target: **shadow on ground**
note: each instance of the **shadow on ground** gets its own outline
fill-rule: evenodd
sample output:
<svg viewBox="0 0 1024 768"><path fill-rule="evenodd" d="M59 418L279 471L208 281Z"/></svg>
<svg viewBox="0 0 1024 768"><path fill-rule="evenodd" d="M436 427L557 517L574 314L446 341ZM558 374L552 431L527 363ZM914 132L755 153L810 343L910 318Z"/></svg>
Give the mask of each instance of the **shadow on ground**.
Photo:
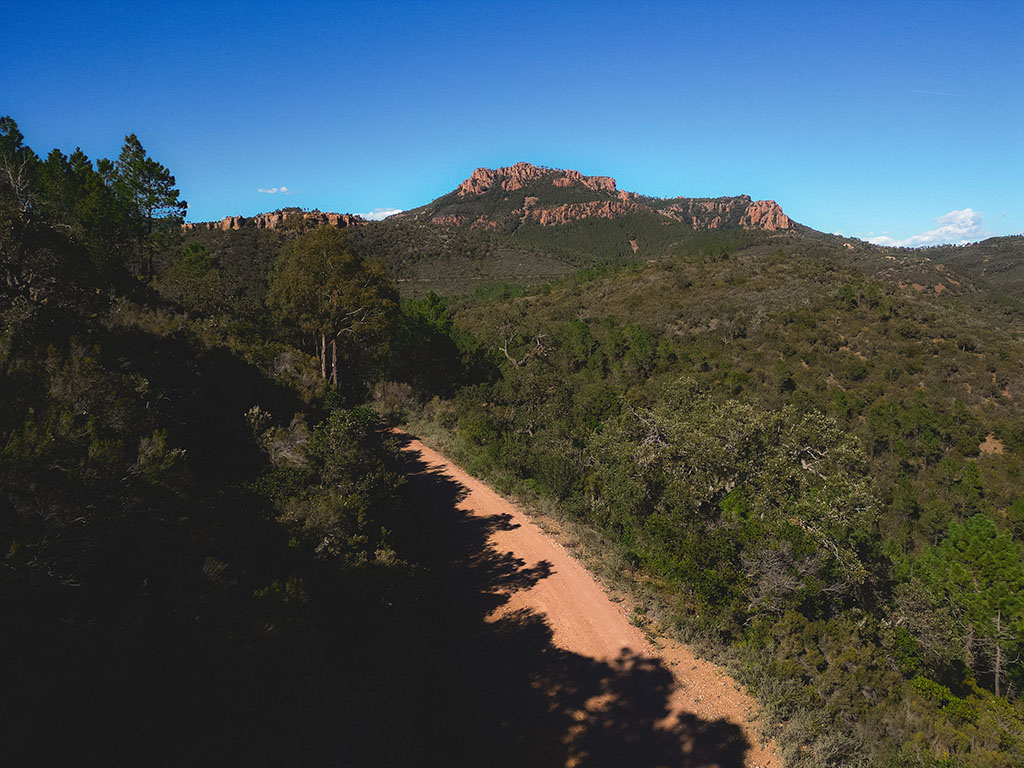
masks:
<svg viewBox="0 0 1024 768"><path fill-rule="evenodd" d="M527 610L514 611L491 623L486 618L516 590L528 588L551 573L548 563L530 565L488 544L492 531L512 525L507 516L476 517L456 507L466 492L450 477L429 470L414 451L408 451L410 527L403 532L401 548L421 565L419 599L405 606L401 641L391 638L396 656L388 662L388 687L363 698L358 738L343 745L338 765L563 766L652 768L662 766L739 768L750 746L737 726L722 720L708 721L692 716L668 720L672 675L658 660L625 653L609 664L556 648L544 616Z"/></svg>
<svg viewBox="0 0 1024 768"><path fill-rule="evenodd" d="M457 508L465 490L449 477L430 471L412 450L406 453L405 499L387 520L395 556L343 568L332 558L308 561L267 511L242 490L205 499L186 517L167 514L165 526L114 551L178 567L184 577L155 566L164 581L122 581L93 593L42 594L0 583L0 667L6 682L0 701L0 765L309 766L317 768L522 767L740 768L749 746L736 725L691 717L667 721L672 676L658 660L625 654L607 663L556 648L544 616L524 610L487 620L517 590L527 589L551 574L550 563L526 563L489 545L493 531L514 525L507 516L477 517ZM229 566L218 566L213 551Z"/></svg>

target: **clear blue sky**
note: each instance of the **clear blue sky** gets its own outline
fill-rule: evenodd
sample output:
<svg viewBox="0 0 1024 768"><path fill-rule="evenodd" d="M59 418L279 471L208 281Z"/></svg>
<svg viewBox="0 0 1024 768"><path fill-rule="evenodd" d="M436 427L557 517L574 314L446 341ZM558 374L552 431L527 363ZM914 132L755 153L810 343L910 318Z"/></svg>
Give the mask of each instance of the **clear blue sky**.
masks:
<svg viewBox="0 0 1024 768"><path fill-rule="evenodd" d="M529 3L79 3L20 2L6 9L0 29L0 113L14 116L30 145L40 153L79 146L92 157L116 156L125 133L135 132L151 155L172 169L195 221L293 206L350 212L414 207L450 190L476 167L525 161L615 177L621 188L658 196L748 195L777 200L790 216L817 229L903 241L933 230L932 241L1024 232L1024 2L813 2Z"/></svg>

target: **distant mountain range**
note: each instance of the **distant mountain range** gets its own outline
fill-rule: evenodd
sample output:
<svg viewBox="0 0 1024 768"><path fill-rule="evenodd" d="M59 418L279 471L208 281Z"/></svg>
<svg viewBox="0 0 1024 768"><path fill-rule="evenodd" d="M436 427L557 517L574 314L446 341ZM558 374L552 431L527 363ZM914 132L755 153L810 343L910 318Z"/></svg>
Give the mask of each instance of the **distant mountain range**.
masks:
<svg viewBox="0 0 1024 768"><path fill-rule="evenodd" d="M527 285L543 283L586 267L662 258L696 250L727 251L771 240L790 249L802 242L825 245L850 258L855 253L877 262L876 273L901 274L907 283L928 282L914 271L926 263L942 264L1018 299L1024 298L1024 236L996 237L977 244L916 249L887 248L820 232L792 220L774 200L753 200L747 195L711 198L656 198L618 189L614 178L521 163L496 169L478 168L452 191L420 207L399 213L379 222L365 220L357 215L287 208L251 217L229 216L217 222L188 223L183 227L191 237L209 238L217 232L235 233L231 243L217 242L221 251L234 249L248 258L264 258L276 251L277 237L312 226L327 225L347 228L352 249L364 256L379 258L389 266L404 295L419 295L431 289L441 293L460 293L486 283L503 281ZM259 248L253 239L258 231L266 233Z"/></svg>
<svg viewBox="0 0 1024 768"><path fill-rule="evenodd" d="M792 229L794 225L778 204L769 200L754 201L748 196L709 198L653 198L617 189L615 179L603 176L584 176L577 171L540 167L522 162L496 169L478 168L454 190L424 206L396 215L397 219L442 225L467 226L472 229L496 229L507 230L529 225L554 226L592 218L612 219L624 216L649 215L683 223L695 230L710 230L732 228L759 229L771 231Z"/></svg>
<svg viewBox="0 0 1024 768"><path fill-rule="evenodd" d="M771 231L790 230L796 226L774 200L753 201L748 195L712 198L655 198L617 189L615 179L603 176L585 176L577 171L548 168L522 162L496 169L478 168L453 191L423 206L389 217L391 222L402 221L493 230L533 225L554 226L591 218L611 219L636 214L661 216L668 220L684 223L696 230L739 228ZM359 226L368 222L359 215L286 208L250 217L228 216L218 221L186 223L185 230L236 230L244 228L275 229L300 219L313 224L342 227Z"/></svg>

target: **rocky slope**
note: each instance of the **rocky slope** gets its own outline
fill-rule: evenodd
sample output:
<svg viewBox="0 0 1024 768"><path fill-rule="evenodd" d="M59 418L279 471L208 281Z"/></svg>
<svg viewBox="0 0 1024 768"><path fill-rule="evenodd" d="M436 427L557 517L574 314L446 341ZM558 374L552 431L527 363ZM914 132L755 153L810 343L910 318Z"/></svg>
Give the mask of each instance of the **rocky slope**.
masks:
<svg viewBox="0 0 1024 768"><path fill-rule="evenodd" d="M281 227L289 219L301 218L303 222L313 225L327 225L340 228L365 225L367 221L354 214L316 211L304 211L297 209L283 209L276 211L259 214L253 217L235 216L228 216L219 221L207 222L187 222L182 225L185 231L204 230L218 230L227 231L248 228L273 230Z"/></svg>
<svg viewBox="0 0 1024 768"><path fill-rule="evenodd" d="M736 197L726 197L710 199L680 198L654 202L658 213L678 221L691 224L695 230L707 230L724 228L729 226L770 231L788 230L793 227L793 223L776 202L769 200L754 201L748 196L743 195Z"/></svg>
<svg viewBox="0 0 1024 768"><path fill-rule="evenodd" d="M399 215L393 218L441 225L485 229L513 230L525 225L556 226L590 218L613 219L630 215L644 215L667 218L687 225L698 231L734 228L780 231L792 229L794 224L776 202L768 200L754 201L748 196L712 198L653 198L618 189L614 179L604 176L586 176L574 170L551 169L522 162L496 169L478 168L452 192L422 207Z"/></svg>

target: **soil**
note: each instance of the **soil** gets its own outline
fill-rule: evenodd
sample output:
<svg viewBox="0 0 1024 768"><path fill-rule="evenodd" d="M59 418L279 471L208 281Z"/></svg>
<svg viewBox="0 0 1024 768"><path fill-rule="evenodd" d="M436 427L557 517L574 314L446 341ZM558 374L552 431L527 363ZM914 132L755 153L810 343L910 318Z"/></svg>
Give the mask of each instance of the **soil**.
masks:
<svg viewBox="0 0 1024 768"><path fill-rule="evenodd" d="M482 558L490 574L495 563L502 563L502 578L491 578L480 588L488 594L482 622L498 633L525 626L542 627L544 643L523 652L530 657L516 675L531 677L530 687L544 698L549 715L540 715L535 738L521 721L516 723L519 743L547 739L552 743L536 754L524 753L535 764L575 767L604 765L768 768L782 765L776 745L758 741L755 700L720 668L695 656L686 645L666 637L650 637L629 619L630 602L609 596L596 579L556 539L546 533L520 509L416 439L395 430L410 461L410 486L448 538L458 538L460 526L486 532L472 543L482 551L458 555L465 568L448 576L459 581L459 573L479 572ZM465 595L465 585L457 585L452 594ZM503 717L528 721L513 713ZM510 764L524 764L506 755ZM501 674L495 666L495 686Z"/></svg>

